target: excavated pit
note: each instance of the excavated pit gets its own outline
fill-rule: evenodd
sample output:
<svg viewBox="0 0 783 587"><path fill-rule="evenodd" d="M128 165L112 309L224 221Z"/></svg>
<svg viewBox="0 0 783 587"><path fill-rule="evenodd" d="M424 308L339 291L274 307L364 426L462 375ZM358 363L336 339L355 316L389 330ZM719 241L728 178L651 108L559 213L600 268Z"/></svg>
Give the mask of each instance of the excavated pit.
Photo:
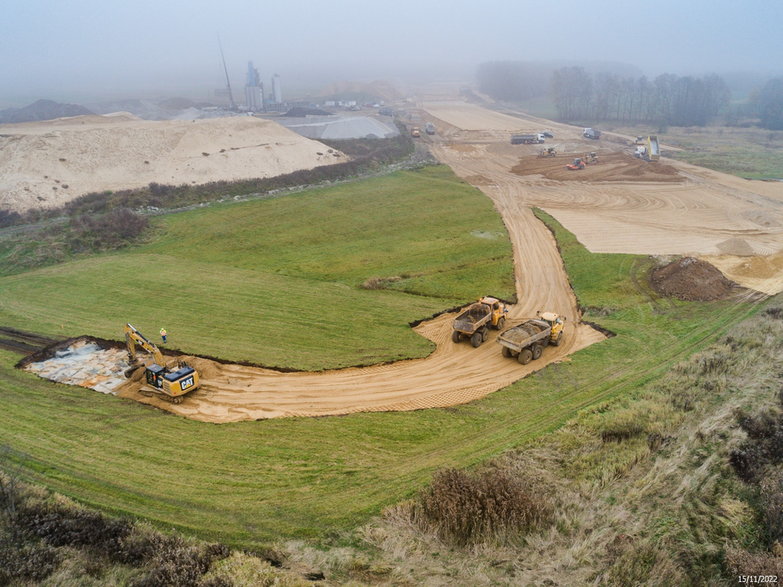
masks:
<svg viewBox="0 0 783 587"><path fill-rule="evenodd" d="M126 383L125 373L130 367L125 349L112 344L104 344L92 338L82 337L55 344L40 351L20 362L20 367L41 377L56 382L89 388L102 393L116 395L117 388Z"/></svg>

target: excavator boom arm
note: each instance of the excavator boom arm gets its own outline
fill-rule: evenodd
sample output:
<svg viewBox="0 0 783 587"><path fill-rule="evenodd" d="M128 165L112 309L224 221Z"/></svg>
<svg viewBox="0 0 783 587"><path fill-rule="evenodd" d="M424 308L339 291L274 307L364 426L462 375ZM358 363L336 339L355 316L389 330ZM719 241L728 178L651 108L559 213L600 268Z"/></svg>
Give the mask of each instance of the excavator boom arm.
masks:
<svg viewBox="0 0 783 587"><path fill-rule="evenodd" d="M136 355L136 343L152 355L155 363L165 367L165 362L162 354L158 347L148 339L134 327L130 323L126 323L125 330L126 344L130 358L135 361Z"/></svg>

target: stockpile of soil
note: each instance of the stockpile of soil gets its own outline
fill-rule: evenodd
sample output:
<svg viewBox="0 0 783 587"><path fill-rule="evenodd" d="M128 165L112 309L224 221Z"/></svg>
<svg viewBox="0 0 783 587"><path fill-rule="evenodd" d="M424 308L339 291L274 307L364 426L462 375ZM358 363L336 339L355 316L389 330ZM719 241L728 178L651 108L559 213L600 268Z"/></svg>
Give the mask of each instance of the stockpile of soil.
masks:
<svg viewBox="0 0 783 587"><path fill-rule="evenodd" d="M685 257L653 270L650 279L653 289L661 294L688 301L707 301L725 298L738 285L729 280L718 270L707 262L690 257Z"/></svg>
<svg viewBox="0 0 783 587"><path fill-rule="evenodd" d="M556 157L548 157L528 156L520 158L519 163L511 169L516 175L541 175L548 179L563 181L610 181L623 182L628 181L641 182L679 182L684 180L675 167L659 162L647 162L626 153L598 153L598 162L591 164L580 170L567 170L566 165L578 157L584 158L585 153L558 153Z"/></svg>
<svg viewBox="0 0 783 587"><path fill-rule="evenodd" d="M176 185L271 177L334 163L334 157L324 144L303 137L272 121L248 116L195 120L147 121L126 113L103 116L81 116L48 121L0 126L0 209L23 211L31 208L60 206L86 193L138 188L154 183Z"/></svg>

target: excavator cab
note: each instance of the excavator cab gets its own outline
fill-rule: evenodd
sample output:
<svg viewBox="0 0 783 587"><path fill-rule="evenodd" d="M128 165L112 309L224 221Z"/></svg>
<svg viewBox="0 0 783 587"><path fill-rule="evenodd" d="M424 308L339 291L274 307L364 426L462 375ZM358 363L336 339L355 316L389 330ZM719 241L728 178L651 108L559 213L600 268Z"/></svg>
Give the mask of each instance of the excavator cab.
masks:
<svg viewBox="0 0 783 587"><path fill-rule="evenodd" d="M147 383L157 389L162 389L163 385L163 375L166 371L165 367L153 363L146 368L145 373Z"/></svg>

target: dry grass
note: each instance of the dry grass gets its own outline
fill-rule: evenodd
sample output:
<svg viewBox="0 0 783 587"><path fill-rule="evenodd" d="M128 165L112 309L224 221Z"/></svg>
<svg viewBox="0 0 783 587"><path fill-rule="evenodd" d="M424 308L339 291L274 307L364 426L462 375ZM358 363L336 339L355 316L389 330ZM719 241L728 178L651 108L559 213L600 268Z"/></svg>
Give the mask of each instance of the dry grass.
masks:
<svg viewBox="0 0 783 587"><path fill-rule="evenodd" d="M254 556L232 553L225 545L186 539L176 534L164 534L147 524L109 516L83 507L66 498L20 482L14 474L0 471L0 585L13 584L85 585L96 584L130 585L134 587L155 587L163 585L214 587L237 585L271 585L290 587L308 584L297 576L283 570L273 569L269 563ZM7 462L0 462L7 471L13 471Z"/></svg>
<svg viewBox="0 0 783 587"><path fill-rule="evenodd" d="M398 576L439 584L505 585L538 584L549 578L561 584L644 585L735 585L735 571L750 574L753 564L772 573L780 563L773 552L764 552L764 545L783 530L781 478L768 475L756 501L733 475L729 462L729 453L743 444L745 433L736 426L736 412L775 404L783 378L778 366L783 354L783 311L772 308L732 330L731 335L674 367L667 375L629 396L593 408L534 445L496 459L490 469L500 487L530 480L548 488L546 524L539 524L516 534L517 540L499 539L487 521L502 509L480 476L458 471L443 471L414 503L388 509L383 518L361 529L362 539L381 553L377 558L393 565ZM761 502L768 515L762 527L754 506ZM513 502L525 504L529 494ZM499 525L514 516L506 514Z"/></svg>

